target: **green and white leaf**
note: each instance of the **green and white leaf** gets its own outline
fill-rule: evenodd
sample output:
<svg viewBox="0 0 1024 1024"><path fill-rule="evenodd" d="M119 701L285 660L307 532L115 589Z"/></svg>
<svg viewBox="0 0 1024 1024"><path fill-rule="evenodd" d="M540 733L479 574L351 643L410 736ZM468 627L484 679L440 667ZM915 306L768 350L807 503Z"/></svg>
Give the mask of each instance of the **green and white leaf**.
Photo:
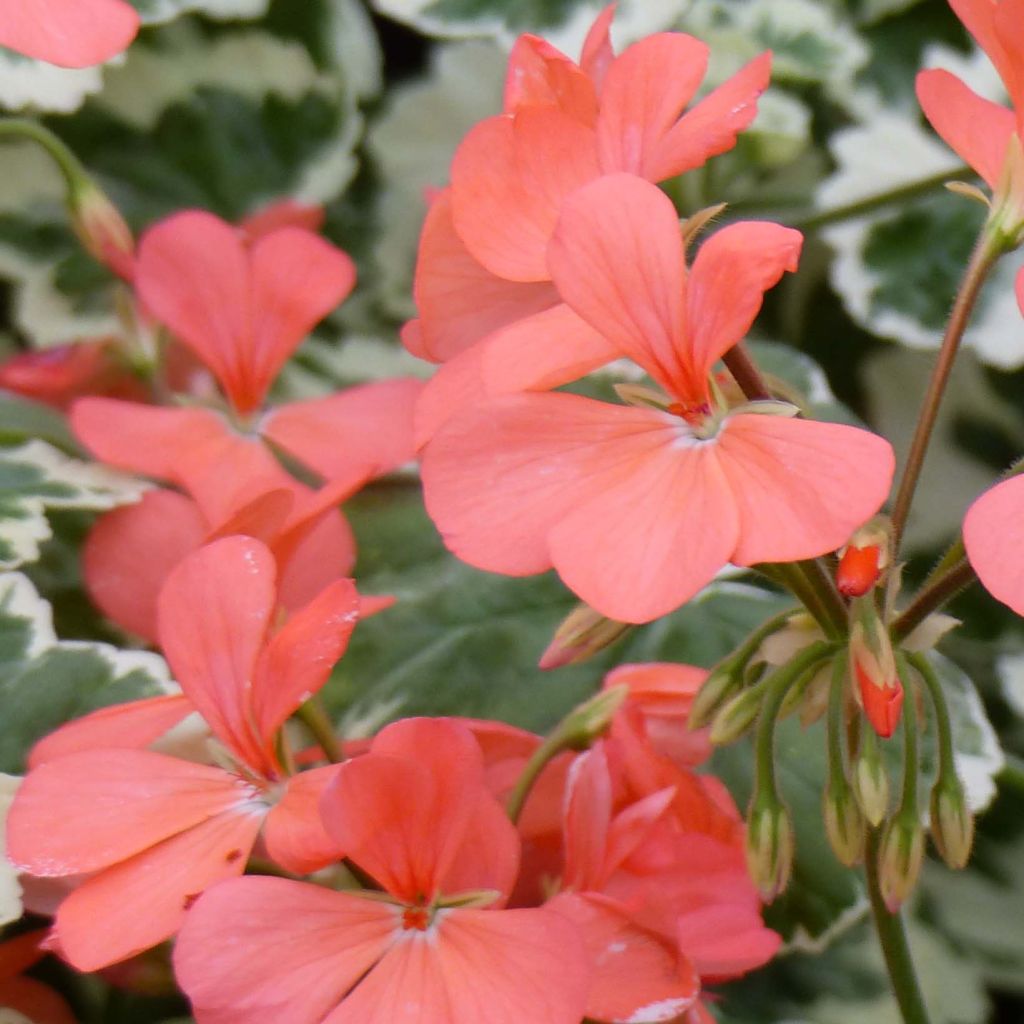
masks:
<svg viewBox="0 0 1024 1024"><path fill-rule="evenodd" d="M198 13L210 18L224 20L245 20L259 17L266 13L270 0L128 0L138 12L144 24L149 25L163 24L189 13Z"/></svg>
<svg viewBox="0 0 1024 1024"><path fill-rule="evenodd" d="M61 68L0 48L0 106L10 111L35 110L48 112L67 113L78 109L87 97L100 91L103 84L103 70L99 67L80 69Z"/></svg>
<svg viewBox="0 0 1024 1024"><path fill-rule="evenodd" d="M0 449L0 569L14 568L39 557L39 544L53 535L46 516L46 508L104 510L138 500L148 485L138 479L97 464L71 458L43 441L33 440L15 448Z"/></svg>
<svg viewBox="0 0 1024 1024"><path fill-rule="evenodd" d="M107 644L84 641L59 641L54 631L50 605L42 599L29 579L19 572L0 573L0 699L5 713L0 719L0 772L21 772L28 751L33 743L63 723L103 706L173 691L163 659L151 652L122 650Z"/></svg>
<svg viewBox="0 0 1024 1024"><path fill-rule="evenodd" d="M1012 653L1001 655L996 661L996 671L1000 685L1000 691L1003 698L1012 710L1020 717L1024 719L1024 653Z"/></svg>

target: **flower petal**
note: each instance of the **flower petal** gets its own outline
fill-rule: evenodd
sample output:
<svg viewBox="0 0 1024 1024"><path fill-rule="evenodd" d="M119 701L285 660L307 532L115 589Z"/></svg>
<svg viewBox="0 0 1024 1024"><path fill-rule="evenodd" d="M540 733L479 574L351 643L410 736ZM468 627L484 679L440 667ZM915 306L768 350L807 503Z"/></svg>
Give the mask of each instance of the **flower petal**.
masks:
<svg viewBox="0 0 1024 1024"><path fill-rule="evenodd" d="M340 861L346 852L344 846L326 832L320 812L320 803L325 790L337 772L337 766L329 765L303 772L290 778L283 797L268 813L264 827L263 839L272 860L286 870L296 874L309 874Z"/></svg>
<svg viewBox="0 0 1024 1024"><path fill-rule="evenodd" d="M532 1024L578 1024L584 1012L590 974L576 927L559 915L543 909L500 911L456 909L437 913L433 931L408 933L406 941L396 943L335 1011L326 1018L323 1024L419 1024L444 1021L502 1024L507 1021L528 1021Z"/></svg>
<svg viewBox="0 0 1024 1024"><path fill-rule="evenodd" d="M499 116L482 121L468 134L456 153L451 168L454 222L456 230L473 256L494 274L512 281L548 281L547 246L566 195L599 175L593 130L553 107L527 107L512 116Z"/></svg>
<svg viewBox="0 0 1024 1024"><path fill-rule="evenodd" d="M676 940L680 949L691 959L705 981L714 982L733 978L764 965L778 952L782 942L781 936L765 927L757 907L738 903L727 903L694 909L679 915L677 922Z"/></svg>
<svg viewBox="0 0 1024 1024"><path fill-rule="evenodd" d="M147 491L138 503L115 509L102 515L93 526L82 550L83 573L89 597L105 615L124 629L154 643L157 636L156 607L158 594L169 573L185 555L201 546L208 527L196 503L184 495L162 489Z"/></svg>
<svg viewBox="0 0 1024 1024"><path fill-rule="evenodd" d="M516 40L509 57L505 84L503 108L505 113L515 113L519 108L529 106L553 106L587 124L593 123L597 114L597 100L593 83L584 71L548 42L534 35L524 34Z"/></svg>
<svg viewBox="0 0 1024 1024"><path fill-rule="evenodd" d="M192 713L193 707L186 696L178 694L169 694L102 708L69 722L44 738L33 747L29 759L29 767L34 768L46 762L75 753L114 748L142 749L159 739Z"/></svg>
<svg viewBox="0 0 1024 1024"><path fill-rule="evenodd" d="M216 882L243 873L263 817L249 810L228 810L106 870L85 882L61 903L55 922L55 937L62 956L80 971L93 971L136 954L169 938L180 926L195 897Z"/></svg>
<svg viewBox="0 0 1024 1024"><path fill-rule="evenodd" d="M546 905L575 924L583 936L592 971L592 980L585 1016L600 1021L626 1021L637 1024L675 1021L699 997L700 979L689 961L680 957L662 938L632 922L622 907L595 893L579 895L564 892Z"/></svg>
<svg viewBox="0 0 1024 1024"><path fill-rule="evenodd" d="M684 33L664 32L649 36L630 46L611 63L603 84L597 128L599 159L604 173L625 172L656 180L662 140L695 94L706 73L709 51L706 44Z"/></svg>
<svg viewBox="0 0 1024 1024"><path fill-rule="evenodd" d="M345 479L367 479L385 474L414 458L412 423L414 405L423 387L423 382L412 378L397 378L354 387L324 398L288 404L274 409L263 424L262 433L326 480Z"/></svg>
<svg viewBox="0 0 1024 1024"><path fill-rule="evenodd" d="M12 862L31 874L46 877L80 874L105 868L198 824L247 799L247 791L224 769L193 763L144 750L117 749L73 753L42 764L30 772L18 790L7 823L7 853Z"/></svg>
<svg viewBox="0 0 1024 1024"><path fill-rule="evenodd" d="M102 63L126 49L137 33L140 24L138 14L130 5L119 0L17 0L17 4L7 4L0 18L0 45L35 59L70 68L83 68Z"/></svg>
<svg viewBox="0 0 1024 1024"><path fill-rule="evenodd" d="M247 366L248 377L245 398L237 406L242 412L260 405L269 387L291 354L318 322L341 303L353 289L356 275L354 264L348 255L313 233L291 226L260 237L251 248L252 337L244 339L250 348L239 355L239 363Z"/></svg>
<svg viewBox="0 0 1024 1024"><path fill-rule="evenodd" d="M919 72L916 81L917 97L928 120L939 135L964 161L974 168L993 190L999 185L1008 144L1015 127L1014 114L1007 108L979 96L959 79L944 69L930 69Z"/></svg>
<svg viewBox="0 0 1024 1024"><path fill-rule="evenodd" d="M446 362L497 328L549 307L559 300L549 281L525 282L509 281L490 272L472 256L456 232L452 214L451 189L445 189L431 205L421 233L414 285L414 296L420 315L416 331L403 331L403 343L417 356L437 362Z"/></svg>
<svg viewBox="0 0 1024 1024"><path fill-rule="evenodd" d="M846 542L855 529L874 515L888 496L894 470L894 454L888 441L867 431L845 425L774 416L739 414L727 418L717 438L721 466L732 488L740 517L739 542L730 560L741 565L799 560L831 552Z"/></svg>
<svg viewBox="0 0 1024 1024"><path fill-rule="evenodd" d="M550 248L549 261L552 277L567 304L617 349L645 368L661 385L679 398L704 397L704 384L694 380L681 349L683 325L683 305L686 274L678 216L670 199L659 188L629 174L608 175L576 191L563 205L561 216Z"/></svg>
<svg viewBox="0 0 1024 1024"><path fill-rule="evenodd" d="M685 114L664 136L649 164L651 180L660 181L702 165L710 158L725 152L735 145L737 135L752 122L757 112L757 100L770 83L771 53L767 52L755 58L705 97Z"/></svg>
<svg viewBox="0 0 1024 1024"><path fill-rule="evenodd" d="M968 510L963 524L963 537L968 557L982 584L993 596L1020 614L1024 614L1024 541L1024 477L1015 476L998 484L979 497Z"/></svg>
<svg viewBox="0 0 1024 1024"><path fill-rule="evenodd" d="M351 579L336 581L303 608L291 616L260 653L251 684L251 718L259 736L271 742L279 728L290 715L324 685L332 669L344 652L359 616L359 596Z"/></svg>
<svg viewBox="0 0 1024 1024"><path fill-rule="evenodd" d="M256 539L236 536L220 539L185 558L170 575L158 601L158 630L162 646L176 680L213 730L251 769L262 770L266 765L262 748L254 732L250 712L251 687L257 660L275 607L276 566L269 550Z"/></svg>
<svg viewBox="0 0 1024 1024"><path fill-rule="evenodd" d="M705 377L719 358L745 336L761 308L764 292L775 285L786 271L796 271L803 239L800 232L774 223L750 221L731 224L714 233L701 246L691 268L687 291L687 320L691 358L696 372L701 377Z"/></svg>
<svg viewBox="0 0 1024 1024"><path fill-rule="evenodd" d="M211 888L196 902L183 925L174 952L175 973L192 1004L198 1021L216 1024L321 1024L327 1014L381 957L401 917L396 907L296 881L265 877L245 877Z"/></svg>

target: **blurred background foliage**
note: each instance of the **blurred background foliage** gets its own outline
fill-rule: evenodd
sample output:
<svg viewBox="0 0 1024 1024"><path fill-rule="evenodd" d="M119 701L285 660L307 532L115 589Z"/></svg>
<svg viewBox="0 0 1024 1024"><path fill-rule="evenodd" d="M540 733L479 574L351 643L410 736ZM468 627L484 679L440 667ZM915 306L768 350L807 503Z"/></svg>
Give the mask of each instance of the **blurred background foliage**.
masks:
<svg viewBox="0 0 1024 1024"><path fill-rule="evenodd" d="M355 295L306 342L278 386L281 398L309 397L366 379L430 371L398 346L397 329L413 312L411 281L426 187L444 185L453 149L470 125L499 109L504 57L518 32L537 31L574 57L599 6L585 0L264 0L134 0L146 27L127 55L102 69L66 72L0 52L0 106L39 118L74 150L137 231L178 208L199 206L236 221L283 196L326 206L326 235L356 258L360 282ZM996 100L999 82L942 0L621 0L613 34L618 47L655 30L684 29L712 45L709 89L767 47L775 52L773 81L754 124L733 151L666 187L684 213L728 201L724 218L771 217L807 232L801 268L774 291L757 326L758 355L824 416L864 420L905 450L956 283L985 211L941 185L970 174L924 125L912 89L918 68L944 65ZM366 734L396 716L423 713L493 716L543 731L619 662L660 659L711 665L784 600L742 574L715 584L699 599L669 618L633 631L590 663L540 674L535 662L574 601L553 576L516 580L480 574L449 557L425 515L412 470L373 487L348 506L360 543L360 586L400 598L395 609L362 625L326 696L349 735ZM131 498L138 483L83 463L59 415L0 395L0 649L0 770L18 773L30 742L57 724L102 704L161 691L167 675L158 656L135 650L91 609L81 591L77 551L95 511ZM974 589L952 609L967 623L944 643L946 679L960 723L958 753L982 813L975 861L959 875L931 862L914 908L913 939L935 1024L1020 1024L1024 1012L1024 627L1008 610ZM769 968L725 990L717 1011L728 1024L897 1024L857 876L840 867L823 841L819 805L822 737L793 725L782 737L785 794L797 813L800 844L796 881L769 917L788 939L787 952ZM920 578L956 532L966 506L1024 449L1024 324L1009 285L1022 258L1010 256L987 285L951 385L909 527L910 579ZM0 147L0 356L119 331L115 280L80 249L66 222L59 177L39 150L21 142ZM185 1020L177 1001L131 995L49 963L41 971L70 992L84 1021L140 1024ZM742 802L749 786L749 750L724 750L716 765Z"/></svg>

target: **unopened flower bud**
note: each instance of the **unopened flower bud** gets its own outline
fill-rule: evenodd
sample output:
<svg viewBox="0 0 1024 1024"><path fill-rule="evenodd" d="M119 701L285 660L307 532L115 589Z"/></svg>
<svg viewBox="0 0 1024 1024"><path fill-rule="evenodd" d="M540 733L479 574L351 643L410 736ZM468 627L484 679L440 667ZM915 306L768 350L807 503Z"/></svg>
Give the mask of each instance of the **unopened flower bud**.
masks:
<svg viewBox="0 0 1024 1024"><path fill-rule="evenodd" d="M890 821L884 832L880 847L878 866L880 890L889 913L896 913L914 889L919 875L924 853L924 832L916 817L909 817L901 814Z"/></svg>
<svg viewBox="0 0 1024 1024"><path fill-rule="evenodd" d="M890 561L891 538L892 530L890 520L879 515L857 530L841 553L836 576L836 585L845 597L860 597L872 590Z"/></svg>
<svg viewBox="0 0 1024 1024"><path fill-rule="evenodd" d="M693 701L687 721L687 727L691 730L697 730L709 724L712 718L740 685L739 673L734 663L727 661L714 668L703 682Z"/></svg>
<svg viewBox="0 0 1024 1024"><path fill-rule="evenodd" d="M117 209L101 189L88 178L82 178L68 192L68 206L74 230L86 250L96 259L122 278L129 281L133 278L135 244L132 232Z"/></svg>
<svg viewBox="0 0 1024 1024"><path fill-rule="evenodd" d="M603 690L571 711L556 728L550 739L556 742L559 749L585 750L597 739L606 733L614 717L629 695L629 687L624 683Z"/></svg>
<svg viewBox="0 0 1024 1024"><path fill-rule="evenodd" d="M762 794L754 798L747 818L746 853L749 872L764 901L770 903L786 888L791 874L795 847L795 836L788 811L773 794Z"/></svg>
<svg viewBox="0 0 1024 1024"><path fill-rule="evenodd" d="M723 745L732 743L746 733L753 724L760 708L764 694L763 687L754 687L743 691L733 696L715 716L711 724L710 739L714 745Z"/></svg>
<svg viewBox="0 0 1024 1024"><path fill-rule="evenodd" d="M558 627L550 643L539 660L538 667L547 670L583 662L612 644L631 628L629 624L606 618L586 604L580 603L569 614Z"/></svg>
<svg viewBox="0 0 1024 1024"><path fill-rule="evenodd" d="M884 819L888 812L890 797L890 785L887 771L878 750L872 734L867 734L861 751L854 763L852 773L852 789L867 821L876 828Z"/></svg>
<svg viewBox="0 0 1024 1024"><path fill-rule="evenodd" d="M849 786L830 786L826 790L824 796L824 817L827 835L831 846L840 862L847 866L852 866L863 860L866 837L866 823L864 815Z"/></svg>
<svg viewBox="0 0 1024 1024"><path fill-rule="evenodd" d="M963 787L958 778L944 778L941 774L932 791L930 809L932 839L942 859L951 869L960 869L966 866L972 849L974 834L974 818L967 804Z"/></svg>
<svg viewBox="0 0 1024 1024"><path fill-rule="evenodd" d="M851 672L858 685L858 689L864 712L876 733L885 739L892 735L899 721L903 703L903 689L899 679L889 633L881 619L871 597L855 598L851 609L853 620L849 641Z"/></svg>

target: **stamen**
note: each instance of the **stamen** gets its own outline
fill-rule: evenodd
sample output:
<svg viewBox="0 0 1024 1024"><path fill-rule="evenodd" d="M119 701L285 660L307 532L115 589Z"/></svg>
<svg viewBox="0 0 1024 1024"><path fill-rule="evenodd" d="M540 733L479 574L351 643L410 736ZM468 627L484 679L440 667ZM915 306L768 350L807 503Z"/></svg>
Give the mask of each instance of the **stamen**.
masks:
<svg viewBox="0 0 1024 1024"><path fill-rule="evenodd" d="M413 930L424 931L428 929L430 922L430 913L425 907L407 907L403 909L402 918L402 928L407 931Z"/></svg>

